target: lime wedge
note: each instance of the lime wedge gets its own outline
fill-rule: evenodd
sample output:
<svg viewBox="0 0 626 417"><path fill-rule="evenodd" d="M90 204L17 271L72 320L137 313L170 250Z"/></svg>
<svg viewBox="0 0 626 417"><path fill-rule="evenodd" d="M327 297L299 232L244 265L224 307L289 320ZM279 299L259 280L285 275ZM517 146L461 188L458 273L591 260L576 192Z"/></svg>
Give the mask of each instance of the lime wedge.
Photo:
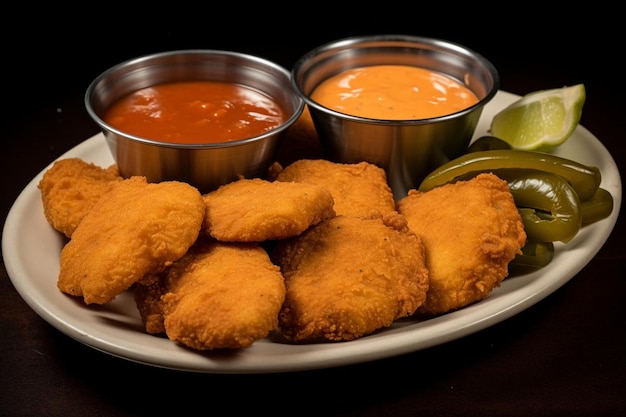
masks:
<svg viewBox="0 0 626 417"><path fill-rule="evenodd" d="M490 129L491 134L507 142L515 149L542 151L547 152L559 146L569 138L579 123L586 96L584 84L578 84L572 86L529 93L502 110L493 117Z"/></svg>

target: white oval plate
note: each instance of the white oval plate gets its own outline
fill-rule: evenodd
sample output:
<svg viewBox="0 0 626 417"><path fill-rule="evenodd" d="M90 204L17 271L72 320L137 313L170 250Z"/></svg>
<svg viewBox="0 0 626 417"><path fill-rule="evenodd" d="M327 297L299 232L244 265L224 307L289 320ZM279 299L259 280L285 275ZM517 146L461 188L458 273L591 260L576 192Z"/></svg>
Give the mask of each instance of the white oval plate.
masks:
<svg viewBox="0 0 626 417"><path fill-rule="evenodd" d="M615 161L599 140L580 125L571 138L559 148L557 154L589 165L599 166L602 174L602 186L613 195L615 206L610 217L583 228L575 238L566 245L557 244L554 259L549 265L536 272L507 279L483 301L453 313L427 320L401 319L389 328L351 342L297 345L285 344L269 338L258 341L248 348L234 351L202 352L188 349L165 338L145 333L131 293L123 293L112 302L102 306L87 306L79 299L62 294L56 287L60 253L66 239L49 225L44 217L40 194L37 185L48 166L29 183L16 200L7 217L2 238L2 248L5 265L13 284L21 296L36 313L59 330L82 343L109 354L144 364L185 371L215 373L272 373L327 368L376 360L423 349L457 339L500 322L526 309L552 293L577 274L598 252L609 236L617 220L622 198L621 180ZM103 166L109 166L113 161L102 135L98 133L64 154L60 158L76 157ZM520 96L500 91L484 110L475 137L486 135L492 116Z"/></svg>

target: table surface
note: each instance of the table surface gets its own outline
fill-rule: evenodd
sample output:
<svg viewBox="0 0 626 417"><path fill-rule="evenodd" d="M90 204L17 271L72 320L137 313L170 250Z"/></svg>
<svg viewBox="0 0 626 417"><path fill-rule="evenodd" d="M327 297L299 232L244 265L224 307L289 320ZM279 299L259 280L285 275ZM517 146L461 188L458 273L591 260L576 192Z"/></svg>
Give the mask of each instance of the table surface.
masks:
<svg viewBox="0 0 626 417"><path fill-rule="evenodd" d="M569 415L626 415L626 319L622 303L626 288L624 240L626 229L621 215L611 236L593 260L565 285L535 305L505 321L462 338L424 350L374 362L312 371L255 375L228 375L182 372L144 365L105 354L70 338L43 320L25 303L14 288L3 263L0 274L0 415L88 415L127 416L174 412L180 416L195 410L245 412L351 416ZM284 34L300 27L294 24L275 29L276 37L263 33L251 41L234 40L206 27L181 25L131 38L93 29L97 22L76 24L72 20L20 28L18 37L30 30L39 31L23 46L7 45L13 56L22 59L22 65L10 69L5 84L2 129L0 216L3 222L16 198L29 181L60 155L99 131L84 109L83 96L89 82L107 68L126 59L156 51L197 48L237 50L257 54L289 68L299 56L315 46L345 36L369 33L401 33L439 37L468 45L492 61L500 72L502 90L521 95L538 90L584 82L588 93L581 124L601 140L621 168L626 162L623 98L613 80L599 72L597 63L606 59L603 50L591 46L607 33L565 33L554 30L542 36L515 32L504 22L481 36L473 31L452 30L433 24L422 26L381 20L376 24L350 29L337 20L326 22L324 34L290 37ZM35 74L46 82L36 86L29 80ZM120 30L126 36L138 27Z"/></svg>

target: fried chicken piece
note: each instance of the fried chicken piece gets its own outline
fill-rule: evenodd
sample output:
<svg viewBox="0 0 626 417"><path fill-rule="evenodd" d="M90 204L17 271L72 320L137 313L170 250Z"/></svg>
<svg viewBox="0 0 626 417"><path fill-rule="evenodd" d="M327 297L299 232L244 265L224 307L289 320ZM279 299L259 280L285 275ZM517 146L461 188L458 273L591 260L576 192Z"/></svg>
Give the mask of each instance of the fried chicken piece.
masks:
<svg viewBox="0 0 626 417"><path fill-rule="evenodd" d="M321 159L303 159L294 162L283 169L276 174L276 180L281 181L302 183L307 182L321 185L329 189L335 201L334 208L337 215L346 215L356 217L376 217L378 212L384 215L395 211L395 201L392 192L388 184L385 171L376 165L366 162L351 164L336 163Z"/></svg>
<svg viewBox="0 0 626 417"><path fill-rule="evenodd" d="M428 272L425 266L423 245L421 239L408 229L406 220L396 212L386 216L368 219L348 216L336 216L309 229L300 236L279 242L272 252L272 258L281 268L287 288L286 298L279 316L279 325L285 338L294 342L329 340L334 341L349 341L371 333L378 329L389 326L397 319L411 315L424 302L428 286Z"/></svg>
<svg viewBox="0 0 626 417"><path fill-rule="evenodd" d="M101 196L111 190L112 186L123 179L119 174L116 165L111 165L106 169L78 158L68 158L56 161L43 175L38 185L41 192L44 214L47 220L53 228L70 238L76 227Z"/></svg>
<svg viewBox="0 0 626 417"><path fill-rule="evenodd" d="M132 177L116 184L105 198L101 198L84 217L61 252L60 269L57 285L62 292L75 296L82 296L86 304L105 304L147 275L159 272L184 255L199 235L206 208L200 192L195 188L185 183L172 181L159 183L147 183L145 177Z"/></svg>
<svg viewBox="0 0 626 417"><path fill-rule="evenodd" d="M146 332L150 334L165 334L163 311L163 305L161 301L161 297L166 291L165 286L167 282L164 275L171 266L165 269L161 274L155 274L138 281L133 287L133 292L135 303ZM180 260L184 259L186 256L190 256L193 246ZM171 265L176 265L176 261Z"/></svg>
<svg viewBox="0 0 626 417"><path fill-rule="evenodd" d="M226 242L260 242L268 240L281 239L298 235L309 227L335 215L333 207L334 202L331 193L324 187L314 184L301 184L281 182L272 182L257 178L253 179L242 179L226 184L203 196L208 210L203 225L203 230L215 239Z"/></svg>
<svg viewBox="0 0 626 417"><path fill-rule="evenodd" d="M225 243L200 239L183 258L177 261L161 275L160 279L149 285L138 284L135 291L135 300L148 333L165 333L170 338L196 350L229 349L244 348L265 337L278 326L278 314L285 297L285 284L279 268L271 262L266 251L256 243Z"/></svg>
<svg viewBox="0 0 626 417"><path fill-rule="evenodd" d="M426 192L412 190L398 202L398 209L406 218L411 229L423 239L426 250L426 263L430 276L430 286L425 303L417 310L419 314L436 315L456 310L483 299L495 288L499 286L508 273L508 264L521 250L527 240L523 224L507 182L492 174L480 174L472 179L442 186Z"/></svg>

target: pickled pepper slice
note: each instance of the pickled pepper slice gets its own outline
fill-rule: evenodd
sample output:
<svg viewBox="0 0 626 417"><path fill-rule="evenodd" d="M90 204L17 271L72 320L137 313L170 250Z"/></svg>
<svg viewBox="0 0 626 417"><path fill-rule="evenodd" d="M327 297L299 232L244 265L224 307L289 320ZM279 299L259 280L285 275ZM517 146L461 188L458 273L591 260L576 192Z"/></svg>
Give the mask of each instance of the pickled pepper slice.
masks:
<svg viewBox="0 0 626 417"><path fill-rule="evenodd" d="M522 254L518 254L511 262L509 266L514 267L523 268L532 270L541 268L549 264L554 257L554 246L553 242L527 242L522 249Z"/></svg>
<svg viewBox="0 0 626 417"><path fill-rule="evenodd" d="M468 153L481 151L492 150L508 150L512 149L511 145L507 142L499 138L492 136L481 136L469 145L467 151Z"/></svg>
<svg viewBox="0 0 626 417"><path fill-rule="evenodd" d="M528 240L532 242L553 242L558 241L567 242L576 236L582 225L582 215L580 199L571 185L560 176L545 172L519 171L508 177L503 177L508 183L510 189L523 221Z"/></svg>
<svg viewBox="0 0 626 417"><path fill-rule="evenodd" d="M492 172L500 177L500 170L507 169L530 169L557 175L565 179L573 188L581 200L587 200L594 195L601 182L601 174L597 167L589 166L558 156L540 152L516 150L487 150L467 153L439 167L426 177L419 186L419 191L426 191L440 185L455 181L460 177L481 172Z"/></svg>
<svg viewBox="0 0 626 417"><path fill-rule="evenodd" d="M613 209L613 196L605 189L599 187L591 198L581 202L582 220L583 226L603 219L609 216Z"/></svg>

